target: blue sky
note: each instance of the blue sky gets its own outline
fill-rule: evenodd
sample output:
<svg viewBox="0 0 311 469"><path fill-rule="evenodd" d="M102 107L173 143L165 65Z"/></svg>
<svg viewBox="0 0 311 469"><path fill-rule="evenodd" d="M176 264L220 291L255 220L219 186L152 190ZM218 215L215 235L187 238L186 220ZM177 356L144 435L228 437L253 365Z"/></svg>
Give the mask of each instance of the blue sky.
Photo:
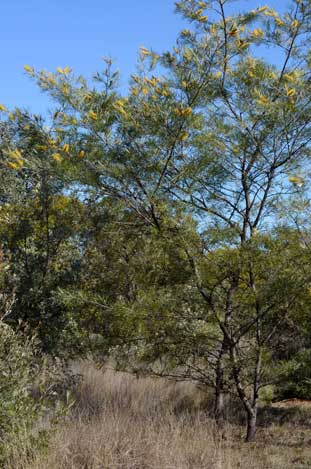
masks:
<svg viewBox="0 0 311 469"><path fill-rule="evenodd" d="M0 102L11 108L17 106L26 107L36 112L45 112L49 104L47 96L43 95L23 71L23 65L28 64L38 69L54 70L59 66L63 67L69 65L78 73L88 76L102 67L101 57L106 54L112 57L121 72L121 86L126 87L129 75L134 72L138 49L142 45L159 50L170 49L174 42L178 31L183 28L184 24L179 16L174 13L174 0L168 0L41 0L4 0L1 5L1 27L0 31L2 72L0 76ZM236 11L247 5L247 8L254 8L260 4L267 4L277 9L284 8L284 0L269 0L262 2L255 0L238 0L232 5Z"/></svg>

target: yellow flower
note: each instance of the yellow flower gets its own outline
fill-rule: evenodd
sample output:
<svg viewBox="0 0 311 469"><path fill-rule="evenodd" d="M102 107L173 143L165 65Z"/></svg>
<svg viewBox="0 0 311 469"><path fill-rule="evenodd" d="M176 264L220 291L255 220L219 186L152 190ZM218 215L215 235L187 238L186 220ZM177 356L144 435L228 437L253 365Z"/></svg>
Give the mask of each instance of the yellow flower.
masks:
<svg viewBox="0 0 311 469"><path fill-rule="evenodd" d="M68 153L70 149L70 148L69 144L65 143L63 146L63 151L66 153Z"/></svg>
<svg viewBox="0 0 311 469"><path fill-rule="evenodd" d="M285 24L284 21L279 18L275 18L275 21L278 26L283 26Z"/></svg>
<svg viewBox="0 0 311 469"><path fill-rule="evenodd" d="M294 96L296 94L296 90L293 88L289 88L291 89L287 89L287 96L290 97Z"/></svg>
<svg viewBox="0 0 311 469"><path fill-rule="evenodd" d="M70 67L66 66L63 70L61 67L57 67L57 69L56 69L58 73L65 75L66 75L71 71Z"/></svg>
<svg viewBox="0 0 311 469"><path fill-rule="evenodd" d="M98 119L98 117L97 113L91 110L92 111L89 111L88 116L91 120L95 120L94 121Z"/></svg>
<svg viewBox="0 0 311 469"><path fill-rule="evenodd" d="M146 56L150 56L151 54L151 52L143 46L141 48L140 46L140 51L141 55Z"/></svg>
<svg viewBox="0 0 311 469"><path fill-rule="evenodd" d="M122 101L118 102L117 100L117 102L113 104L114 109L118 111L120 113L124 115L128 115L127 114L123 106L123 101L121 106L120 102Z"/></svg>
<svg viewBox="0 0 311 469"><path fill-rule="evenodd" d="M270 17L274 17L274 18L278 17L278 15L276 11L271 8L267 8L264 14L266 15L264 16Z"/></svg>
<svg viewBox="0 0 311 469"><path fill-rule="evenodd" d="M149 88L143 87L142 89L142 93L143 95L147 95L149 90L147 89Z"/></svg>
<svg viewBox="0 0 311 469"><path fill-rule="evenodd" d="M300 69L301 70L298 69L294 70L291 74L292 78L293 76L293 81L296 80L300 79L304 74L304 71Z"/></svg>
<svg viewBox="0 0 311 469"><path fill-rule="evenodd" d="M184 141L188 139L189 135L190 134L186 131L184 132L180 135L181 142L182 141Z"/></svg>
<svg viewBox="0 0 311 469"><path fill-rule="evenodd" d="M49 84L53 86L54 85L56 84L56 81L54 77L53 76L49 76L48 81Z"/></svg>
<svg viewBox="0 0 311 469"><path fill-rule="evenodd" d="M132 89L132 93L134 96L138 96L139 92L137 88L138 87L133 87Z"/></svg>
<svg viewBox="0 0 311 469"><path fill-rule="evenodd" d="M20 168L19 164L18 164L14 162L9 162L8 165L11 169L18 170Z"/></svg>
<svg viewBox="0 0 311 469"><path fill-rule="evenodd" d="M253 33L254 37L262 37L264 34L262 30L260 29L262 28L258 28L254 30Z"/></svg>
<svg viewBox="0 0 311 469"><path fill-rule="evenodd" d="M22 159L22 155L20 151L21 150L15 149L14 151L10 151L9 154L10 157L17 160L21 160Z"/></svg>
<svg viewBox="0 0 311 469"><path fill-rule="evenodd" d="M125 104L123 100L118 100L115 102L116 106L120 107L124 107L124 103Z"/></svg>
<svg viewBox="0 0 311 469"><path fill-rule="evenodd" d="M292 23L292 27L295 29L299 26L299 22L296 18Z"/></svg>
<svg viewBox="0 0 311 469"><path fill-rule="evenodd" d="M204 15L206 16L202 15L204 16L199 16L198 20L203 23L207 21L208 20L208 16Z"/></svg>
<svg viewBox="0 0 311 469"><path fill-rule="evenodd" d="M257 99L257 103L260 105L265 106L269 103L269 99L266 96L262 95Z"/></svg>
<svg viewBox="0 0 311 469"><path fill-rule="evenodd" d="M25 71L29 73L33 73L33 71L34 71L32 67L26 64L27 65L23 65L25 66L23 67Z"/></svg>
<svg viewBox="0 0 311 469"><path fill-rule="evenodd" d="M180 109L182 108L175 108L174 112L179 116L190 116L192 113L192 108L188 107L189 108Z"/></svg>
<svg viewBox="0 0 311 469"><path fill-rule="evenodd" d="M304 182L303 178L302 178L298 176L290 176L288 179L288 181L300 187L302 186Z"/></svg>
<svg viewBox="0 0 311 469"><path fill-rule="evenodd" d="M192 113L192 108L188 107L186 108L181 111L183 116L190 116Z"/></svg>
<svg viewBox="0 0 311 469"><path fill-rule="evenodd" d="M78 155L80 157L78 158L83 158L85 155L85 151L83 150L81 150Z"/></svg>
<svg viewBox="0 0 311 469"><path fill-rule="evenodd" d="M239 31L237 27L235 26L233 26L229 32L229 35L233 37L237 36Z"/></svg>
<svg viewBox="0 0 311 469"><path fill-rule="evenodd" d="M157 82L156 78L154 77L150 78L152 79L148 79L148 83L152 85L152 86L156 86Z"/></svg>
<svg viewBox="0 0 311 469"><path fill-rule="evenodd" d="M2 104L0 102L0 111L2 112L6 112L7 111L6 107Z"/></svg>
<svg viewBox="0 0 311 469"><path fill-rule="evenodd" d="M58 153L53 153L52 156L52 158L55 160L53 161L60 162L62 161L62 158L60 154Z"/></svg>

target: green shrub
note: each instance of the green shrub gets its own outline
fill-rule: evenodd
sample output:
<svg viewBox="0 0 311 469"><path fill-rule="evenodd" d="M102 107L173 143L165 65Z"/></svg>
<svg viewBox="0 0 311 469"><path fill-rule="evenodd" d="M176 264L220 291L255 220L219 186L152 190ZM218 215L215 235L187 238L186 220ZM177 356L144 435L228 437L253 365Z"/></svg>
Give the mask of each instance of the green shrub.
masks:
<svg viewBox="0 0 311 469"><path fill-rule="evenodd" d="M0 467L17 467L17 461L30 456L34 449L47 442L48 429L51 428L51 421L64 412L66 405L60 404L60 383L63 378L63 374L57 362L50 363L40 354L36 338L30 338L20 331L16 331L0 320L0 448ZM12 460L16 461L12 466Z"/></svg>

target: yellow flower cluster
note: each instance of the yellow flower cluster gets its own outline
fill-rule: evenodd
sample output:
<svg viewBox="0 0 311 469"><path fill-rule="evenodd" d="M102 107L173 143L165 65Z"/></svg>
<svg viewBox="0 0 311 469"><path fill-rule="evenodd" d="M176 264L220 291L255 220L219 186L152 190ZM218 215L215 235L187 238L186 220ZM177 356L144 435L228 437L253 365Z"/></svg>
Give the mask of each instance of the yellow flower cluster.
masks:
<svg viewBox="0 0 311 469"><path fill-rule="evenodd" d="M300 79L304 72L301 70L293 70L293 71L286 73L283 76L283 80L287 82L294 83L298 81Z"/></svg>
<svg viewBox="0 0 311 469"><path fill-rule="evenodd" d="M278 14L274 9L269 7L265 7L265 10L264 15L268 17L278 18Z"/></svg>
<svg viewBox="0 0 311 469"><path fill-rule="evenodd" d="M261 28L256 28L258 29L254 29L253 34L254 37L257 38L262 37L264 34Z"/></svg>
<svg viewBox="0 0 311 469"><path fill-rule="evenodd" d="M34 68L26 64L27 65L23 65L25 66L23 67L26 72L32 75L34 74Z"/></svg>
<svg viewBox="0 0 311 469"><path fill-rule="evenodd" d="M52 158L55 160L53 161L60 162L62 161L62 157L61 157L60 153L56 152L52 154Z"/></svg>
<svg viewBox="0 0 311 469"><path fill-rule="evenodd" d="M67 66L63 69L61 67L57 67L57 69L56 69L59 74L66 75L70 73L71 72L71 68Z"/></svg>
<svg viewBox="0 0 311 469"><path fill-rule="evenodd" d="M293 88L287 88L286 86L286 91L287 97L292 97L296 94L296 90Z"/></svg>
<svg viewBox="0 0 311 469"><path fill-rule="evenodd" d="M298 25L299 27L299 22L296 18L292 23L292 27L295 29L297 29Z"/></svg>
<svg viewBox="0 0 311 469"><path fill-rule="evenodd" d="M125 109L124 108L126 101L127 100L120 99L116 101L113 106L118 112L125 116L127 116L127 113Z"/></svg>
<svg viewBox="0 0 311 469"><path fill-rule="evenodd" d="M259 95L258 99L257 100L257 104L262 105L260 106L265 106L269 104L269 100L267 96L263 95Z"/></svg>
<svg viewBox="0 0 311 469"><path fill-rule="evenodd" d="M14 161L10 161L8 164L8 166L12 169L17 170L23 167L24 166L24 162L21 151L17 149L16 149L9 152L8 155Z"/></svg>
<svg viewBox="0 0 311 469"><path fill-rule="evenodd" d="M98 119L98 115L95 111L91 110L92 111L89 111L87 115L89 119L94 120L92 121L96 121Z"/></svg>
<svg viewBox="0 0 311 469"><path fill-rule="evenodd" d="M183 117L187 117L193 114L191 113L193 112L191 107L186 107L188 108L176 108L174 111L176 115Z"/></svg>
<svg viewBox="0 0 311 469"><path fill-rule="evenodd" d="M257 8L257 12L260 13L264 12L269 8L266 6L262 6L264 7L259 7Z"/></svg>
<svg viewBox="0 0 311 469"><path fill-rule="evenodd" d="M229 35L233 37L236 37L238 35L239 31L239 30L234 24L229 31Z"/></svg>
<svg viewBox="0 0 311 469"><path fill-rule="evenodd" d="M143 46L141 46L140 49L140 54L143 56L150 56L152 54L151 51L150 51Z"/></svg>
<svg viewBox="0 0 311 469"><path fill-rule="evenodd" d="M279 26L283 26L285 24L284 21L279 18L275 18L275 23Z"/></svg>
<svg viewBox="0 0 311 469"><path fill-rule="evenodd" d="M288 181L300 187L302 186L304 182L303 178L302 178L298 176L290 176L288 179Z"/></svg>
<svg viewBox="0 0 311 469"><path fill-rule="evenodd" d="M185 141L187 140L189 136L189 132L185 131L186 132L181 133L180 137L181 141Z"/></svg>

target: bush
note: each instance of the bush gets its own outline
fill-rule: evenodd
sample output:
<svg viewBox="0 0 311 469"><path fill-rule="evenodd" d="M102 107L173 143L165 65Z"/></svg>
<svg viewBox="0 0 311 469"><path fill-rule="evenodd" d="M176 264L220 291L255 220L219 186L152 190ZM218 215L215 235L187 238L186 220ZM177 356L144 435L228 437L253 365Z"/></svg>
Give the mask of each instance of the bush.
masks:
<svg viewBox="0 0 311 469"><path fill-rule="evenodd" d="M33 450L47 441L47 430L50 426L49 412L54 416L64 411L65 407L59 404L58 391L60 374L58 365L49 367L47 361L39 352L37 338L30 338L20 331L16 331L0 320L0 394L1 398L0 405L0 467L10 467L14 459L13 467L18 467L19 462L30 455Z"/></svg>

